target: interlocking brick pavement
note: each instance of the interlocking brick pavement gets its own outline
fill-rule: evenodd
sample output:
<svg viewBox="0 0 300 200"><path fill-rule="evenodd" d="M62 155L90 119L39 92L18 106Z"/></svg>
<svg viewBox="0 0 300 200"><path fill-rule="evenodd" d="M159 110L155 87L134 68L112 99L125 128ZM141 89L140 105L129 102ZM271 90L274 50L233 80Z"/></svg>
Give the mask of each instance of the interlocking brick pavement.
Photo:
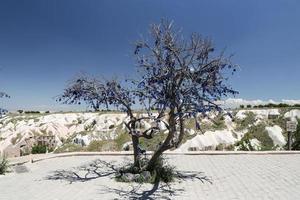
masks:
<svg viewBox="0 0 300 200"><path fill-rule="evenodd" d="M55 158L34 163L27 163L25 165L29 172L19 174L15 173L11 173L4 176L0 176L0 200L17 200L21 199L26 200L57 200L70 199L74 200L111 199L190 199L254 199L299 199L300 193L300 154L285 155L168 155L167 159L169 163L176 166L178 170L186 172L191 171L202 172L202 176L206 176L210 181L193 180L187 179L180 182L172 183L169 187L161 185L156 191L152 192L152 185L146 184L139 186L138 184L118 183L110 177L102 177L83 182L70 182L63 180L48 180L46 177L52 174L56 170L76 170L74 168L90 162L96 159L106 160L107 162L114 161L121 163L131 158L127 156L79 156L73 157Z"/></svg>

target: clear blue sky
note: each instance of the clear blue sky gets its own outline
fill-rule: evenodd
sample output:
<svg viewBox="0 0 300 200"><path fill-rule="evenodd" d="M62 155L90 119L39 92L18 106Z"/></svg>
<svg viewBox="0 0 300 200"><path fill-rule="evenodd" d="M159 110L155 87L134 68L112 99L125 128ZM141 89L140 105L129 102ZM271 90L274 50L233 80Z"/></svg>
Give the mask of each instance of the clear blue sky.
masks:
<svg viewBox="0 0 300 200"><path fill-rule="evenodd" d="M227 48L227 53L235 53L234 61L240 65L241 69L232 80L232 86L240 92L239 98L252 99L300 99L300 0L253 0L249 1L231 0L144 0L45 0L0 0L0 89L10 94L12 98L8 100L1 100L2 107L14 110L19 108L28 109L64 109L51 98L61 93L67 81L79 72L84 71L94 75L109 76L115 75L122 76L130 76L134 71L134 61L132 56L133 42L142 34L147 33L149 23L157 22L164 17L171 19L188 34L192 32L198 32L213 39L217 49Z"/></svg>

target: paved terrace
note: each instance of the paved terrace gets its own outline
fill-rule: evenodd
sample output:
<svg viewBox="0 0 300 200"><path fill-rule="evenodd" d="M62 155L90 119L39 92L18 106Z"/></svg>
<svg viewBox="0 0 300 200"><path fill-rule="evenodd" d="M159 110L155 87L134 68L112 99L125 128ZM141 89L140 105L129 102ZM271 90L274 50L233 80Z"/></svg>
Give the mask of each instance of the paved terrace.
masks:
<svg viewBox="0 0 300 200"><path fill-rule="evenodd" d="M168 154L166 157L169 163L176 166L181 173L187 175L179 182L175 182L168 186L161 184L153 188L152 184L145 184L141 185L115 182L110 174L105 172L110 172L104 167L99 169L100 173L85 177L84 167L79 169L80 166L90 166L89 164L96 160L100 160L117 165L131 160L131 156L126 155L119 155L115 153L108 155L101 154L97 155L91 153L86 156L79 154L70 154L75 156L70 156L63 154L59 157L53 157L53 155L49 155L42 157L35 157L36 162L32 163L28 162L22 165L16 165L12 168L16 171L0 177L0 199L15 200L23 199L38 200L60 200L64 199L81 200L104 199L215 199L298 199L300 195L300 153L262 153L246 154L236 153L232 154L207 152L205 153L193 153L196 155L176 155ZM26 161L25 157L12 160L16 163L20 163ZM197 173L198 180L189 175ZM74 171L79 177L73 174Z"/></svg>

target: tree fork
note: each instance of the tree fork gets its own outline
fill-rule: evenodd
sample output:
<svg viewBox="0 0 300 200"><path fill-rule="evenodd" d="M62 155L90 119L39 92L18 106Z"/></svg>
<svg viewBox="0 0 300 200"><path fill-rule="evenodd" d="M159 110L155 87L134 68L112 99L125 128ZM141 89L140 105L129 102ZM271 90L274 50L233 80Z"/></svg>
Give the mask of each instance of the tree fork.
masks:
<svg viewBox="0 0 300 200"><path fill-rule="evenodd" d="M171 148L170 143L173 138L174 138L174 134L176 133L176 127L175 114L175 110L176 109L172 108L169 113L169 127L170 127L168 136L167 137L163 143L155 152L152 156L146 168L149 171L153 171L158 160L163 153L165 151Z"/></svg>

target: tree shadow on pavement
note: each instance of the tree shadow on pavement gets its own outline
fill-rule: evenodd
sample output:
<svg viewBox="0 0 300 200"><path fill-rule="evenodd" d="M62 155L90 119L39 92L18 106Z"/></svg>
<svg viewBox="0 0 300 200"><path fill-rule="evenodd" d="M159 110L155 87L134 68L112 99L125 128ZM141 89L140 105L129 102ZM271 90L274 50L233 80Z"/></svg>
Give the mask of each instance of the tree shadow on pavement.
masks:
<svg viewBox="0 0 300 200"><path fill-rule="evenodd" d="M115 200L118 199L136 199L140 200L149 199L149 200L160 199L170 200L176 196L178 196L184 192L184 189L180 188L174 188L169 184L164 184L160 182L155 182L157 183L153 184L152 188L146 188L145 184L139 184L137 183L133 184L129 184L124 188L114 188L107 186L102 186L100 194L112 193L117 195L120 198L115 198Z"/></svg>
<svg viewBox="0 0 300 200"><path fill-rule="evenodd" d="M116 194L121 198L114 198L117 199L134 199L141 200L148 199L146 200L162 199L169 200L184 193L184 190L181 184L164 183L159 181L158 180L155 184L151 185L150 190L148 186L151 184L141 184L135 183L129 184L124 188L115 188L107 186L103 186L104 189L101 188L102 194L108 193L112 193ZM188 181L200 181L204 184L207 183L212 184L212 180L206 176L204 176L202 172L188 171L176 171L176 175L175 179L180 183Z"/></svg>
<svg viewBox="0 0 300 200"><path fill-rule="evenodd" d="M84 182L103 177L112 176L117 173L118 168L111 162L108 162L98 159L88 164L78 167L73 170L59 170L53 171L53 174L49 175L44 179L49 180L60 180L69 182L71 184L74 182Z"/></svg>
<svg viewBox="0 0 300 200"><path fill-rule="evenodd" d="M100 194L104 194L111 193L116 194L120 197L114 199L118 199L160 199L170 199L183 193L184 189L180 183L190 181L199 181L203 183L203 184L207 183L212 184L212 180L201 172L193 171L175 171L175 181L171 184L158 181L154 184L130 183L126 183L125 188L119 187L115 188L108 185L102 186ZM88 164L78 167L73 170L57 170L52 172L52 174L48 175L44 180L57 180L66 181L71 184L75 182L85 182L103 177L107 177L114 178L118 172L118 170L120 167L111 162L108 162L98 159ZM124 182L122 185L124 186Z"/></svg>

